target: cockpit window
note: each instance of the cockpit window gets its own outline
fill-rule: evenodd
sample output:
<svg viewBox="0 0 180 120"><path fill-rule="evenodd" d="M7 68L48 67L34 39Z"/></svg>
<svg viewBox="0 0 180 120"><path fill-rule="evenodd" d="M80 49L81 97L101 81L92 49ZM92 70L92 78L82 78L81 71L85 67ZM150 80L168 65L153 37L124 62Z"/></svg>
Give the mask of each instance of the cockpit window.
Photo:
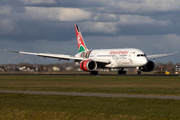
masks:
<svg viewBox="0 0 180 120"><path fill-rule="evenodd" d="M144 54L137 54L137 57L143 56L147 56Z"/></svg>

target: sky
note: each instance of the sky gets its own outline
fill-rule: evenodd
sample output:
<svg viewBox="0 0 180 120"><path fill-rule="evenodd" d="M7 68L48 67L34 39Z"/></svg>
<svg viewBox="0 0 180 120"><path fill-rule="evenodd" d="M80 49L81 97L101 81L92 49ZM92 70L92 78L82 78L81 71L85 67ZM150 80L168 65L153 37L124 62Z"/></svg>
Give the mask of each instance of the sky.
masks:
<svg viewBox="0 0 180 120"><path fill-rule="evenodd" d="M178 0L98 0L44 0L0 0L0 64L17 64L22 62L26 62L36 64L44 64L66 62L68 61L59 61L56 59L51 59L49 58L45 59L35 56L12 53L5 51L5 49L23 51L31 52L50 53L74 55L78 52L74 24L78 24L80 28L87 47L91 49L127 48L137 48L142 50L148 55L168 53L179 52L175 55L170 57L161 58L154 61L155 63L160 62L165 63L169 61L176 63L180 62L179 56L180 52L180 1Z"/></svg>

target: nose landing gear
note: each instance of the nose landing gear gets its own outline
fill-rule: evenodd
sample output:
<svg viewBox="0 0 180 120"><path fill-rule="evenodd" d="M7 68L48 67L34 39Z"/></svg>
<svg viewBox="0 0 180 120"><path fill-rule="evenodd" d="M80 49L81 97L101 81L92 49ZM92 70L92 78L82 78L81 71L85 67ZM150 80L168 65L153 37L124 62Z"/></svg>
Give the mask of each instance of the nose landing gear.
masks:
<svg viewBox="0 0 180 120"><path fill-rule="evenodd" d="M140 75L141 73L141 71L139 67L136 67L137 71L137 75Z"/></svg>

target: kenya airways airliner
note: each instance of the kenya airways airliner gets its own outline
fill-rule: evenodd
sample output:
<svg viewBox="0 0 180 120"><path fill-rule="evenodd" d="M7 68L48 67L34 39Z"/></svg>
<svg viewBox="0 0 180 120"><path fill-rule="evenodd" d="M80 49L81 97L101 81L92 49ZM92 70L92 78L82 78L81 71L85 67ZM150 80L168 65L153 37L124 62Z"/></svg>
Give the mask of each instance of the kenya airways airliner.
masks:
<svg viewBox="0 0 180 120"><path fill-rule="evenodd" d="M169 54L163 54L149 55L145 56L147 55L142 51L138 49L133 48L113 49L103 49L89 50L86 46L84 41L80 30L78 26L79 25L75 25L75 29L76 33L78 48L79 53L78 53L74 56L59 54L38 53L24 52L20 51L16 51L6 50L6 51L24 54L36 55L41 57L48 58L53 58L61 60L61 59L65 60L69 60L71 59L75 61L73 62L79 62L81 70L86 71L91 73L89 74L98 74L97 68L110 68L108 69L114 68L119 70L118 73L119 74L126 74L126 70L125 72L124 68L136 68L137 70L137 74L141 74L141 71L149 72L153 70L155 66L154 62L151 60L158 58L164 57L176 54L177 52Z"/></svg>

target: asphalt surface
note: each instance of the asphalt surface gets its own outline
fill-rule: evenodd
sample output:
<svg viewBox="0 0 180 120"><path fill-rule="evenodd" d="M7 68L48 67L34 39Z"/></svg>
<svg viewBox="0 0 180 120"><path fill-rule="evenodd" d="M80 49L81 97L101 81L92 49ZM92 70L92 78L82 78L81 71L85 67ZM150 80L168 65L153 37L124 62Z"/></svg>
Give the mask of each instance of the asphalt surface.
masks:
<svg viewBox="0 0 180 120"><path fill-rule="evenodd" d="M59 95L74 96L78 96L93 97L109 97L122 98L120 97L129 98L142 98L157 99L167 99L180 100L180 96L163 96L147 95L136 95L120 94L109 94L93 93L84 93L68 92L48 92L32 91L14 91L0 90L0 93L17 93L30 94L34 94L39 95L37 94L46 95Z"/></svg>
<svg viewBox="0 0 180 120"><path fill-rule="evenodd" d="M14 74L8 73L10 74L0 74L1 75L52 75L67 76L165 76L169 77L167 76L175 77L179 77L179 74L171 74L167 75L163 74L143 74L139 75L133 74L100 74L96 75L84 74Z"/></svg>

